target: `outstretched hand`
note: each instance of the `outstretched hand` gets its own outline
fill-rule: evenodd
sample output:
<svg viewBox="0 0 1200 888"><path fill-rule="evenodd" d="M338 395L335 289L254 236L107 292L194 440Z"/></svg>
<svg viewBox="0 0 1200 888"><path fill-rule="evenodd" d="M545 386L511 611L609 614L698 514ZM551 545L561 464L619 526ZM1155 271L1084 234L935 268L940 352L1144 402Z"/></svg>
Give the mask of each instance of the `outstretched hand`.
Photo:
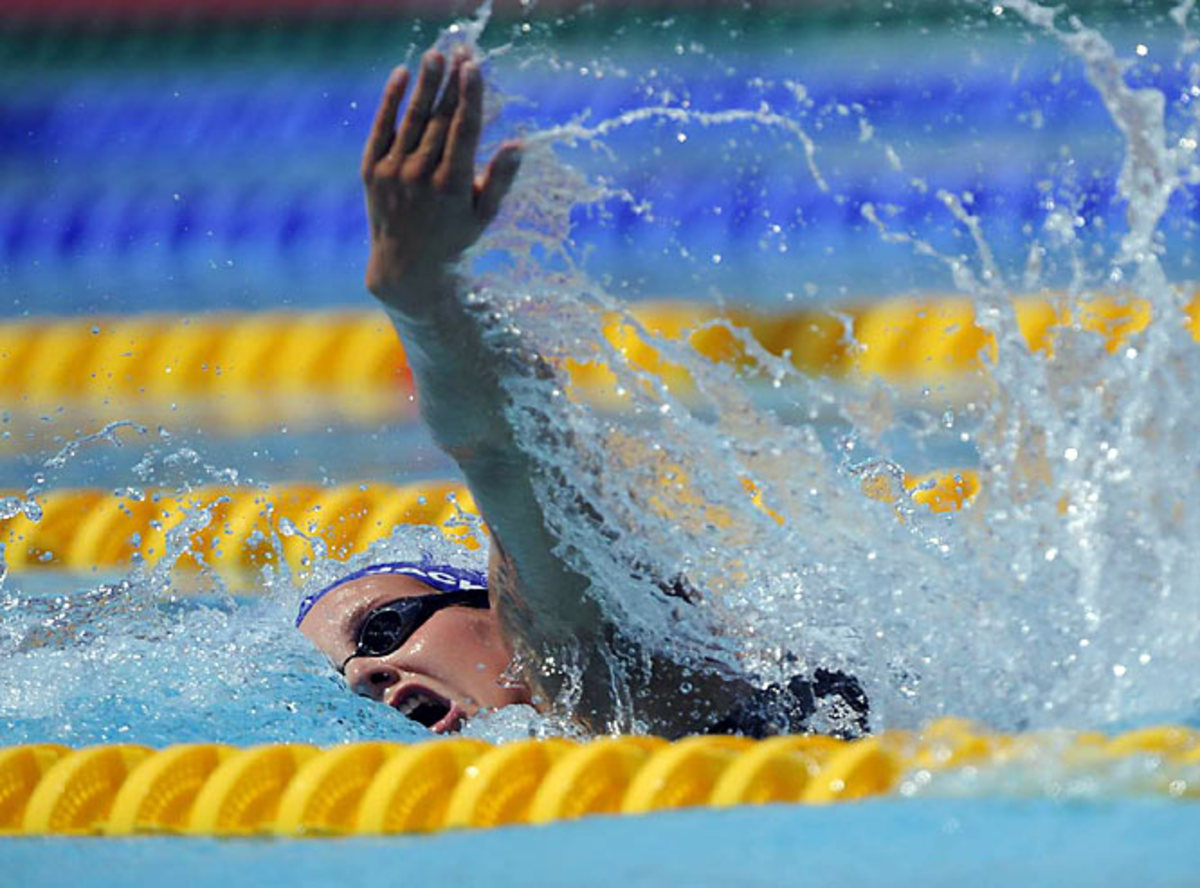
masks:
<svg viewBox="0 0 1200 888"><path fill-rule="evenodd" d="M388 79L364 152L362 166L371 242L366 281L368 289L388 305L404 311L420 311L434 286L444 280L449 269L476 240L497 213L516 176L520 161L520 143L508 142L500 148L481 177L476 177L475 158L482 126L483 81L479 67L466 50L455 55L443 90L446 58L432 49L423 56L415 90L398 130L395 122L410 81L410 73L402 66L394 70Z"/></svg>

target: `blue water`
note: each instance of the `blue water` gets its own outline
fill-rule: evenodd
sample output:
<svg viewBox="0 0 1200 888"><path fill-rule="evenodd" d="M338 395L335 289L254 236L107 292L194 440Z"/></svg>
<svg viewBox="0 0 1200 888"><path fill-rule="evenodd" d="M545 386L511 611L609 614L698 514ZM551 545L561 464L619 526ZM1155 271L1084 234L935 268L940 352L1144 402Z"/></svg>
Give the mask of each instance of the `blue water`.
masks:
<svg viewBox="0 0 1200 888"><path fill-rule="evenodd" d="M950 245L957 239L934 191L971 192L995 246L1008 261L1021 262L1029 229L1045 219L1048 198L1074 201L1082 213L1119 227L1122 211L1112 187L1120 140L1077 61L1013 28L797 32L788 41L732 35L715 45L700 44L681 26L664 19L660 43L626 45L619 35L599 35L596 44L547 49L544 35L514 38L514 50L491 61L488 72L511 98L500 125L508 132L560 124L584 115L593 123L648 104L685 104L696 110L767 107L796 119L811 135L831 191L818 188L796 143L752 126L723 127L716 134L685 126L689 144L677 143L678 127L654 123L615 133L607 141L619 159L577 156L634 198L574 214L574 238L630 297L676 295L682 269L703 293L714 283L735 299L769 302L789 292L827 302L862 293L881 294L930 284L905 249L882 243L859 212L865 202L894 207L896 223ZM357 303L364 255L356 160L383 73L420 48L414 44L396 46L394 55L256 70L193 61L148 69L115 65L88 71L0 69L0 282L13 297L0 307L2 314L141 310L185 303L194 310ZM1129 76L1175 97L1186 91L1186 77L1172 65L1175 35L1122 25L1113 38L1125 56L1142 40L1151 48ZM1185 246L1196 211L1195 186L1186 187L1171 206L1172 242ZM890 171L876 145L860 145L864 122L897 148L904 173ZM1178 270L1191 266L1186 248L1168 254ZM631 207L646 200L654 204L655 223ZM484 37L491 46L511 36L495 30ZM1049 193L1042 177L1049 171L1061 180ZM928 178L930 189L912 188L911 178ZM724 269L707 264L713 253L722 253ZM802 99L788 85L803 84Z"/></svg>
<svg viewBox="0 0 1200 888"><path fill-rule="evenodd" d="M876 801L827 808L771 807L714 812L692 811L421 837L296 841L226 841L171 839L109 840L0 840L0 862L14 885L84 885L95 888L161 884L166 872L186 873L187 884L293 888L328 885L382 885L415 882L495 888L538 886L775 886L779 885L898 886L1194 886L1200 869L1200 807L1153 801L1082 804L1029 801Z"/></svg>

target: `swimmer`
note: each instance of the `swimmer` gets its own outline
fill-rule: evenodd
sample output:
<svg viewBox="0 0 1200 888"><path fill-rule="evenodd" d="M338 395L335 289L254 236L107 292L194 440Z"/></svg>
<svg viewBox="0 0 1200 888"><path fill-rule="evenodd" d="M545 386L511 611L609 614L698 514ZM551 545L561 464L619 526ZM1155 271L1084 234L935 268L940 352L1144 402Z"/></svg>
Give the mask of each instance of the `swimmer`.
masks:
<svg viewBox="0 0 1200 888"><path fill-rule="evenodd" d="M492 536L487 576L450 565L411 563L373 565L304 599L296 624L342 674L350 690L386 704L438 733L454 731L475 714L521 703L547 711L569 696L571 714L587 728L601 733L631 728L629 708L611 669L619 662L626 678L638 688L638 727L669 737L693 733L737 733L755 737L808 730L815 713L829 732L852 736L867 731L867 700L855 678L825 669L762 689L747 679L697 674L663 657L646 655L621 628L606 620L586 591L589 583L555 554L555 542L534 492L531 465L507 416L503 382L508 375L541 376L546 369L514 348L501 353L485 344L484 314L464 301L456 263L496 216L520 169L522 145L514 140L502 144L480 175L474 165L484 115L481 67L464 49L448 60L436 50L424 54L407 109L399 114L412 77L403 66L388 77L362 160L370 239L366 286L386 308L403 342L418 393L421 412L437 443L458 464ZM658 586L686 606L694 592L679 578ZM695 688L688 696L677 691L685 681Z"/></svg>

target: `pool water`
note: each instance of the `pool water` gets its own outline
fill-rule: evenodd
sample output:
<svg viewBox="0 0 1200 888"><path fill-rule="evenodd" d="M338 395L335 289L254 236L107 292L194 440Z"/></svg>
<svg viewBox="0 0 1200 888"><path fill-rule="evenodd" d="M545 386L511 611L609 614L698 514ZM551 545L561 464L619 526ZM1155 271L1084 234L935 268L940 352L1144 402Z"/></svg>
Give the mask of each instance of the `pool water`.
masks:
<svg viewBox="0 0 1200 888"><path fill-rule="evenodd" d="M1193 839L1200 820L1198 808L1160 801L1076 804L1029 800L975 801L874 801L822 808L775 807L661 813L649 818L606 818L555 825L421 836L303 842L157 839L117 840L5 840L4 858L17 884L87 884L102 888L159 882L166 867L186 871L193 884L296 886L433 878L453 884L498 886L721 885L835 884L844 885L1004 885L1193 885L1200 856Z"/></svg>

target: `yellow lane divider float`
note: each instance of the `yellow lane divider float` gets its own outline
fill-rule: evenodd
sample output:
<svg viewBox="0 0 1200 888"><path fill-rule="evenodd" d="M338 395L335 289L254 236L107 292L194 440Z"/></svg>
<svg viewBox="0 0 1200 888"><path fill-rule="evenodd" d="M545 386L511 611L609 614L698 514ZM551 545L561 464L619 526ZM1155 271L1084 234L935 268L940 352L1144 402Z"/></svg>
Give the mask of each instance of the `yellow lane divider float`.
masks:
<svg viewBox="0 0 1200 888"><path fill-rule="evenodd" d="M208 743L177 745L158 751L139 745L105 745L76 750L52 744L0 748L0 835L86 835L321 836L412 833L550 822L601 814L640 814L671 809L775 803L824 804L887 795L914 795L942 772L968 767L977 771L1034 762L1042 774L1051 763L1059 777L1119 769L1123 761L1140 756L1139 783L1122 780L1120 793L1200 799L1200 732L1173 726L1142 729L1111 738L1101 734L989 735L961 720L944 719L919 734L891 732L849 742L821 736L789 736L757 741L736 737L691 737L673 742L651 737L611 737L585 742L558 739L521 741L494 746L476 739L460 738L419 743L363 742L323 750L301 743L240 748Z"/></svg>
<svg viewBox="0 0 1200 888"><path fill-rule="evenodd" d="M177 565L186 568L210 567L226 574L250 573L283 557L295 569L312 556L312 539L321 540L329 557L343 559L360 552L402 524L435 526L470 547L477 543L464 517L476 512L468 489L452 482L424 482L410 485L356 484L326 486L310 483L279 484L268 488L217 486L197 488L187 493L150 489L131 495L95 488L47 490L36 495L35 521L26 511L0 523L0 539L8 567L13 570L42 568L83 571L124 568L137 558L151 565L166 553L170 537L181 534L175 550L186 549ZM280 527L288 523L301 532L290 536L280 535ZM184 522L197 519L206 526L189 532Z"/></svg>
<svg viewBox="0 0 1200 888"><path fill-rule="evenodd" d="M181 408L233 429L249 430L314 416L370 421L411 411L411 382L404 355L386 317L379 311L136 316L101 318L38 319L0 325L0 396L14 409L41 411L66 405L90 419L154 417ZM745 344L717 319L723 318L749 332L767 352L784 357L803 372L840 377L882 377L902 384L950 382L979 367L979 354L994 347L990 336L976 324L973 305L965 298L931 296L920 299L891 299L869 305L766 313L681 303L640 303L630 314L649 331L670 339L688 338L692 346L713 361L751 363ZM1031 349L1051 352L1055 328L1073 324L1102 334L1111 350L1150 321L1150 307L1142 300L1101 297L1071 304L1054 294L1044 297L1015 298L1017 321ZM662 375L672 386L686 391L691 383L684 369L665 363L652 343L621 317L602 318L604 335L638 367ZM603 402L612 401L612 376L601 363L568 365L574 390ZM1189 317L1198 314L1200 299L1189 304Z"/></svg>
<svg viewBox="0 0 1200 888"><path fill-rule="evenodd" d="M65 405L90 419L148 419L182 408L208 422L249 431L310 414L370 422L407 408L411 383L404 356L388 319L382 312L353 311L300 313L271 312L194 315L146 315L36 319L0 325L0 390L9 409L37 412Z"/></svg>
<svg viewBox="0 0 1200 888"><path fill-rule="evenodd" d="M470 549L479 543L470 521L477 513L468 489L451 482L424 482L407 485L353 483L331 486L303 483L281 484L266 488L217 486L197 488L185 494L152 489L131 493L92 488L47 490L35 495L36 509L27 509L0 523L4 560L10 570L51 569L81 571L121 569L138 559L149 566L162 558L173 538L180 568L211 568L225 575L250 574L278 561L280 553L294 571L313 556L311 539L320 540L328 557L344 560L386 537L400 524L435 526ZM914 500L940 512L955 510L978 493L979 483L974 473L967 471L908 478L907 483ZM302 534L282 537L278 532L285 520ZM865 494L886 500L890 494L867 487ZM0 491L0 498L24 496L16 491ZM204 526L194 530L188 520Z"/></svg>

